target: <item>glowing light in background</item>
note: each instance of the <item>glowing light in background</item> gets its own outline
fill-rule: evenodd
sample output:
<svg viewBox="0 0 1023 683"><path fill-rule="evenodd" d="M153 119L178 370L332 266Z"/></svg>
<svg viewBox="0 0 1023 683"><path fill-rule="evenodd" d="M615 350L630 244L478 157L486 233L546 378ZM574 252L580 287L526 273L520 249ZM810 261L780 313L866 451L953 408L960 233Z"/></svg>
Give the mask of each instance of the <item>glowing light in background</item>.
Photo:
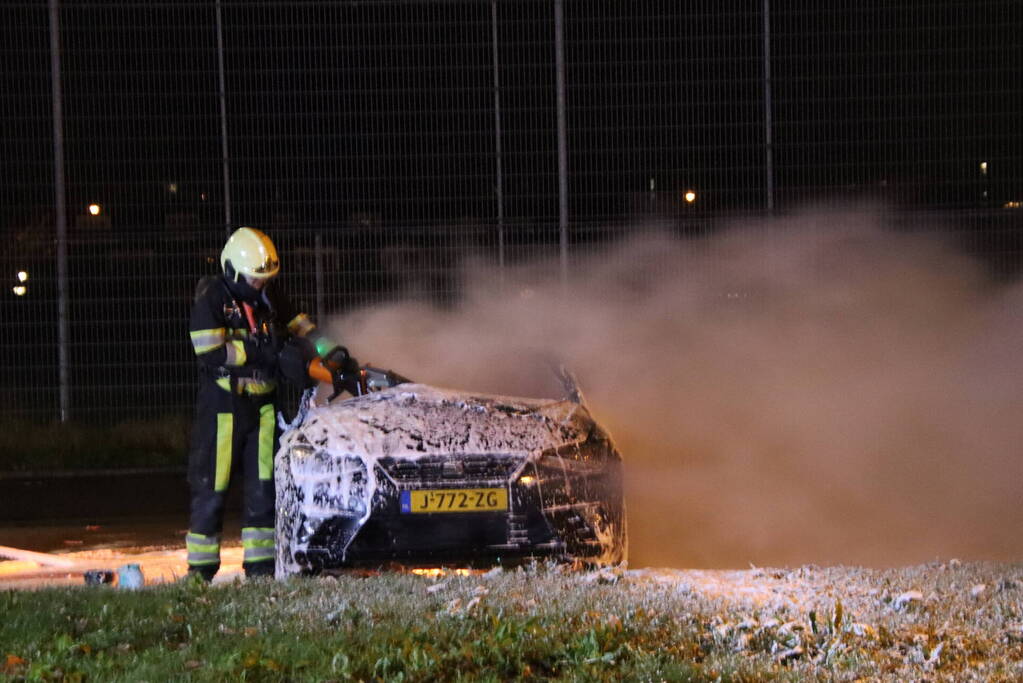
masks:
<svg viewBox="0 0 1023 683"><path fill-rule="evenodd" d="M23 284L13 286L12 290L13 294L20 297L27 295L27 287ZM16 278L19 283L25 283L28 281L29 275L27 271L23 270L19 270L16 275Z"/></svg>
<svg viewBox="0 0 1023 683"><path fill-rule="evenodd" d="M684 198L686 202L691 204L695 202L697 197L696 192L692 190L687 190L684 195Z"/></svg>
<svg viewBox="0 0 1023 683"><path fill-rule="evenodd" d="M88 211L90 215L95 216L99 216L103 208L98 204L93 203L88 206Z"/></svg>
<svg viewBox="0 0 1023 683"><path fill-rule="evenodd" d="M458 569L436 568L415 568L410 570L411 573L418 576L433 577L440 577L448 575L464 576L468 576L472 573L470 569Z"/></svg>

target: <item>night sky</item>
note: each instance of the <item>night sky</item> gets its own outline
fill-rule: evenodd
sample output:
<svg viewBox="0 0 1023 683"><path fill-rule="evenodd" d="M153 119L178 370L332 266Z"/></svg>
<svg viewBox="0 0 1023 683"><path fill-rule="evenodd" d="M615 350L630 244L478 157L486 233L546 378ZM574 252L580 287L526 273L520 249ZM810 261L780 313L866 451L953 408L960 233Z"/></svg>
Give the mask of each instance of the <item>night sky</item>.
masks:
<svg viewBox="0 0 1023 683"><path fill-rule="evenodd" d="M395 225L494 220L497 212L491 2L233 2L223 3L232 210L239 222L280 222L299 227L339 226L360 212ZM782 206L832 192L883 192L900 203L933 207L984 205L977 183L991 184L988 203L1018 198L1023 144L1018 124L1023 83L1023 6L1011 1L809 3L775 0L770 5L775 202ZM648 194L650 178L669 201L685 186L700 189L702 210L761 210L765 205L763 2L588 2L565 0L565 43L570 213L573 223L599 222L626 218ZM90 201L105 201L116 228L130 230L162 225L171 210L196 213L199 226L223 222L214 2L67 2L61 10L69 215ZM553 3L500 0L497 11L504 210L509 223L558 221ZM3 7L3 219L7 230L52 202L48 13L44 2L12 3ZM989 161L990 177L980 179L979 161Z"/></svg>

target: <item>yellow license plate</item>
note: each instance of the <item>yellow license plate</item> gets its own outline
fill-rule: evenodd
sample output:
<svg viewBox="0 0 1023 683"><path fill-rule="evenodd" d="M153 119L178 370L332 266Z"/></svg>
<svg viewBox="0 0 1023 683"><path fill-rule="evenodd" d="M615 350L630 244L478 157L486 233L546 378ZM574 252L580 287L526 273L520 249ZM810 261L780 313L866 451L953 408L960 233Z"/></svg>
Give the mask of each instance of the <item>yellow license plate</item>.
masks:
<svg viewBox="0 0 1023 683"><path fill-rule="evenodd" d="M486 488L484 489L427 489L402 491L400 495L400 508L402 514L419 513L499 511L508 510L508 492L506 488Z"/></svg>

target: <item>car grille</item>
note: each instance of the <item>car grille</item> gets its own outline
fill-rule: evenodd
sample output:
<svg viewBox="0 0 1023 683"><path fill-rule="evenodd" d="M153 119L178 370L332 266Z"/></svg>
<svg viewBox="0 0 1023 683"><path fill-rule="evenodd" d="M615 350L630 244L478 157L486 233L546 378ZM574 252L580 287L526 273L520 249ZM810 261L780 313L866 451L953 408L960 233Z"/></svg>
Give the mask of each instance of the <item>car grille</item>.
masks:
<svg viewBox="0 0 1023 683"><path fill-rule="evenodd" d="M469 482L484 480L507 480L523 459L513 455L476 455L446 456L426 456L415 459L394 458L388 457L379 459L378 463L395 482L442 482L446 483Z"/></svg>

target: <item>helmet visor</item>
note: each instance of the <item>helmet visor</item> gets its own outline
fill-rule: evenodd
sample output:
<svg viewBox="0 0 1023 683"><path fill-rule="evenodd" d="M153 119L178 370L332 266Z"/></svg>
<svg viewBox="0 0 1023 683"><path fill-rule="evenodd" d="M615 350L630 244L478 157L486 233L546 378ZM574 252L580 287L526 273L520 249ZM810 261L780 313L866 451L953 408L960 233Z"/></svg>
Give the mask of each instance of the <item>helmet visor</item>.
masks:
<svg viewBox="0 0 1023 683"><path fill-rule="evenodd" d="M252 268L252 273L256 275L261 275L266 276L275 273L279 267L279 262L276 257L268 255L260 264Z"/></svg>

